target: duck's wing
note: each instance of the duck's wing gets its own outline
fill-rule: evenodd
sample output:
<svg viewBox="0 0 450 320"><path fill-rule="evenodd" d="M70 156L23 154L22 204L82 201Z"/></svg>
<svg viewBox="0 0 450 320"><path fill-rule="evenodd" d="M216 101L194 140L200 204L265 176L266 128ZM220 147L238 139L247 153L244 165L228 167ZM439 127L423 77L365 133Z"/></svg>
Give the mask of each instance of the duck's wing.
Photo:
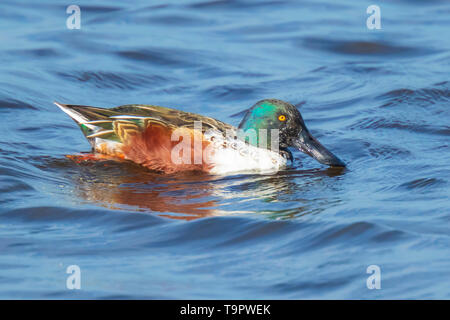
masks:
<svg viewBox="0 0 450 320"><path fill-rule="evenodd" d="M74 105L70 105L54 102L59 107L77 123L88 140L93 144L96 138L120 142L124 142L129 134L145 131L151 124L162 126L172 130L179 128L183 128L194 129L196 121L200 121L203 133L210 129L216 130L222 132L229 130L236 130L233 126L212 118L192 113L164 107L151 105L125 105L109 109L89 106Z"/></svg>

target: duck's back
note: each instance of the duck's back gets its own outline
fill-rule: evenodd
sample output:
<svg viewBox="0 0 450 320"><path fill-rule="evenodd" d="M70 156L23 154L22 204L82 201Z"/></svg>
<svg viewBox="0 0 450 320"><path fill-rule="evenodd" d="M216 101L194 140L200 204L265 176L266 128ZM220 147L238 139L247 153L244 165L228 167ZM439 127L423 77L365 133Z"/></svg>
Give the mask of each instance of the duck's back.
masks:
<svg viewBox="0 0 450 320"><path fill-rule="evenodd" d="M285 159L275 152L251 146L236 138L236 128L219 120L197 114L159 106L149 105L125 105L109 109L88 106L72 105L67 105L56 103L61 109L77 122L96 153L132 161L150 169L171 173L180 171L195 170L218 174L223 174L231 172L260 170L265 171L276 171L286 163ZM184 140L189 143L183 145ZM180 136L183 136L180 143Z"/></svg>
<svg viewBox="0 0 450 320"><path fill-rule="evenodd" d="M95 152L113 157L130 160L154 170L169 172L189 170L196 170L209 171L210 165L203 162L199 163L193 159L194 155L203 152L197 148L204 149L209 144L204 135L206 131L213 131L217 133L224 133L228 131L235 132L234 127L216 119L192 113L164 107L151 105L125 105L109 109L90 106L56 104L78 124ZM189 146L190 159L183 159L183 163L174 163L172 151L179 142L174 136L179 138L180 134L190 138L194 142L194 137L201 141L199 145L192 142Z"/></svg>

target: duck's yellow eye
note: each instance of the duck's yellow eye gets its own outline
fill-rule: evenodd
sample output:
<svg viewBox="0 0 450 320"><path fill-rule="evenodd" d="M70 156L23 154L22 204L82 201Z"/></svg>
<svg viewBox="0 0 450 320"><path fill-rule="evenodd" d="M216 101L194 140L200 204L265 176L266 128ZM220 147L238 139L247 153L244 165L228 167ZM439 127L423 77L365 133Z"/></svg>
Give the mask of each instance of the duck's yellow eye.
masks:
<svg viewBox="0 0 450 320"><path fill-rule="evenodd" d="M278 115L278 120L281 121L285 121L286 120L286 116L284 115L280 115L279 117Z"/></svg>

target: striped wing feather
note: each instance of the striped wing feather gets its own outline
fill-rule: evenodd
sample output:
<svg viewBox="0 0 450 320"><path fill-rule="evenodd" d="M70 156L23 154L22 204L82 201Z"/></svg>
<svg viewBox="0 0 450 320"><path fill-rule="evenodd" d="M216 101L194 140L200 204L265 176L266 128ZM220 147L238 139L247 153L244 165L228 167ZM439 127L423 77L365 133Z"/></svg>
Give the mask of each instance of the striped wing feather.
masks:
<svg viewBox="0 0 450 320"><path fill-rule="evenodd" d="M125 105L109 109L88 106L72 105L66 105L58 103L57 104L77 122L85 135L90 140L96 138L100 138L120 142L125 142L130 135L139 132L143 132L152 123L172 129L184 127L185 128L193 129L195 121L202 121L202 133L210 129L214 129L223 132L227 130L234 130L234 127L218 120L193 113L178 110L159 106L149 105ZM73 114L79 116L74 118ZM63 109L67 108L69 111Z"/></svg>

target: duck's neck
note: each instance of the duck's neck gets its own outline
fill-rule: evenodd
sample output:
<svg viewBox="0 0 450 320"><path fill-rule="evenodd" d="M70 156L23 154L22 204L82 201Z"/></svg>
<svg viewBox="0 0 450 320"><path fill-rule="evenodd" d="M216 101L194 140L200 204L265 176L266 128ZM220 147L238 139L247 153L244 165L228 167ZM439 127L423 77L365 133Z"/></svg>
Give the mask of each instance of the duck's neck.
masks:
<svg viewBox="0 0 450 320"><path fill-rule="evenodd" d="M270 150L277 152L287 149L281 147L279 143L279 130L262 129L258 129L252 128L245 129L239 128L237 131L237 138L253 146Z"/></svg>

